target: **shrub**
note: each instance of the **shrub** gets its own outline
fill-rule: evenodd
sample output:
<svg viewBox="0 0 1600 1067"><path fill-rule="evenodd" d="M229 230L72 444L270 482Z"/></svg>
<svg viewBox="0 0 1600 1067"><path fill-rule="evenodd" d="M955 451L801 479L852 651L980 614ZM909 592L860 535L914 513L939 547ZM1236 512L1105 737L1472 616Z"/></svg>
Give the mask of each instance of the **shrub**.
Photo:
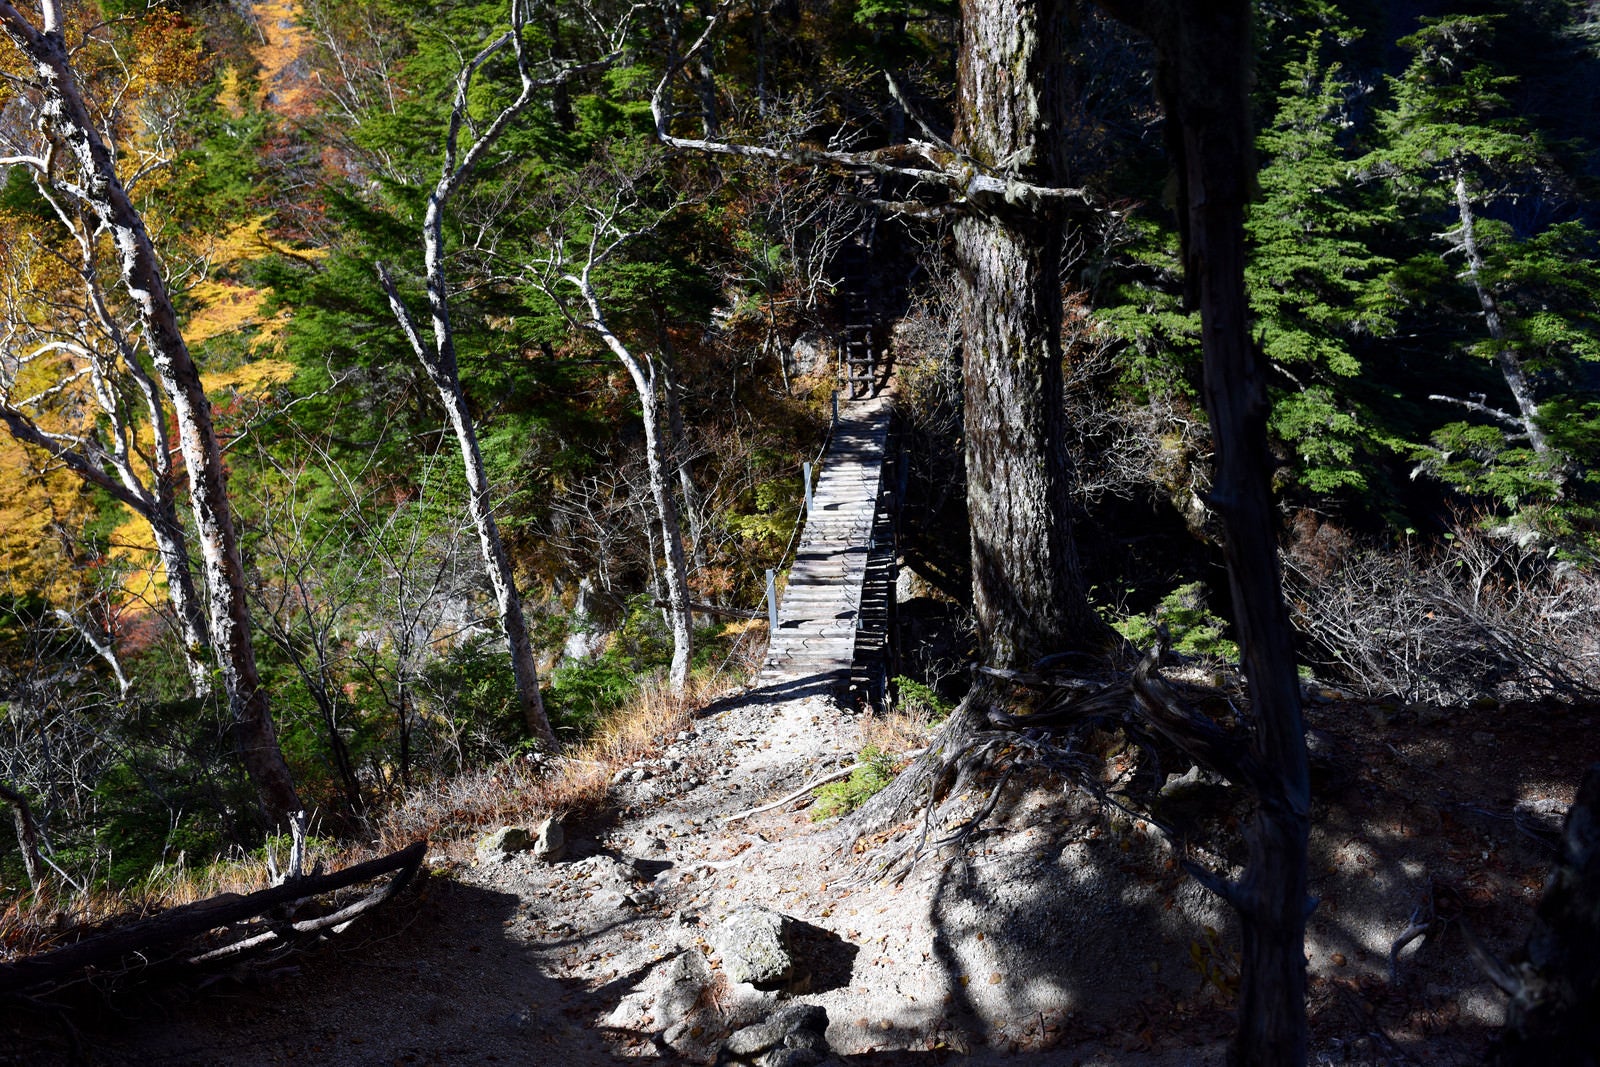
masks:
<svg viewBox="0 0 1600 1067"><path fill-rule="evenodd" d="M1441 545L1424 550L1407 543L1389 551L1344 545L1337 553L1319 553L1303 537L1284 557L1286 589L1297 628L1308 638L1304 651L1318 672L1367 695L1458 705L1489 696L1499 699L1592 699L1600 689L1600 646L1591 623L1600 608L1600 581L1511 527L1490 531L1459 522Z"/></svg>
<svg viewBox="0 0 1600 1067"><path fill-rule="evenodd" d="M1181 586L1164 597L1151 615L1125 618L1113 624L1120 634L1137 647L1146 648L1154 643L1159 625L1166 625L1170 636L1173 650L1186 655L1209 659L1237 661L1239 652L1236 643L1225 637L1226 622L1208 611L1204 582L1195 581Z"/></svg>
<svg viewBox="0 0 1600 1067"><path fill-rule="evenodd" d="M895 710L907 716L921 720L931 725L943 721L953 711L953 706L938 694L934 688L903 675L892 678L891 686L895 694Z"/></svg>
<svg viewBox="0 0 1600 1067"><path fill-rule="evenodd" d="M860 752L859 765L846 780L825 785L815 790L816 804L812 812L812 820L817 821L853 811L890 784L894 776L892 759L875 745L869 745Z"/></svg>

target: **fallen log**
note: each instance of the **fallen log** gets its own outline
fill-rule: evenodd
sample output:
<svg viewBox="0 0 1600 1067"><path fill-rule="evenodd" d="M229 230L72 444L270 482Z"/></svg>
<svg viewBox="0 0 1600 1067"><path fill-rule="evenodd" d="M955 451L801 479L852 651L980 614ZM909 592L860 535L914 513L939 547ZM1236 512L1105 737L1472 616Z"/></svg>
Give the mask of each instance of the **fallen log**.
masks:
<svg viewBox="0 0 1600 1067"><path fill-rule="evenodd" d="M400 851L329 874L307 876L249 894L225 894L167 910L155 916L93 936L63 948L0 965L0 996L81 977L86 969L115 964L133 953L148 958L155 950L190 937L259 916L280 905L356 885L393 872L390 882L355 904L329 915L301 923L284 922L283 933L311 933L344 923L398 893L415 874L426 851L426 842L417 842ZM269 939L258 934L243 947L231 946L192 957L190 963L234 955Z"/></svg>

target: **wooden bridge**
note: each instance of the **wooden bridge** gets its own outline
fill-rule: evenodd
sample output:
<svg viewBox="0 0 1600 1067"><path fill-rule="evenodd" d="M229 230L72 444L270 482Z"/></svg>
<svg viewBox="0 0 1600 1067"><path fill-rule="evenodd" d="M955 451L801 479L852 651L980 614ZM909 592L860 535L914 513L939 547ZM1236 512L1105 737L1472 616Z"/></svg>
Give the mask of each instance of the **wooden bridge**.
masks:
<svg viewBox="0 0 1600 1067"><path fill-rule="evenodd" d="M893 538L885 535L884 466L889 417L888 397L881 396L842 402L830 446L825 453L796 556L780 601L777 630L773 635L757 687L784 688L800 682L819 683L842 690L854 685L863 697L876 699L874 676L879 675L887 641L889 600L892 596Z"/></svg>
<svg viewBox="0 0 1600 1067"><path fill-rule="evenodd" d="M824 454L799 545L778 610L778 619L757 686L788 693L800 685L848 693L849 698L881 703L891 666L891 631L895 574L894 476L885 477L890 405L882 391L887 383L886 344L879 309L884 307L886 282L874 260L875 216L864 234L841 248L837 297L841 323L836 337L843 394L829 447Z"/></svg>

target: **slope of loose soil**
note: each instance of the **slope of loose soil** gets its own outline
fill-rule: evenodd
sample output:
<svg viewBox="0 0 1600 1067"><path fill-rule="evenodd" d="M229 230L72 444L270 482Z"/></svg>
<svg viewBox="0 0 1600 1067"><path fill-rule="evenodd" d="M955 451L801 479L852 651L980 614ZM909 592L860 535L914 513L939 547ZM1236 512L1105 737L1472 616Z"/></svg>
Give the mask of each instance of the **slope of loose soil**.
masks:
<svg viewBox="0 0 1600 1067"><path fill-rule="evenodd" d="M608 1063L631 1057L684 1063L709 1059L721 1038L793 996L827 1007L830 1044L850 1062L980 1062L1026 1049L1048 1064L1220 1064L1233 968L1228 914L1180 873L1167 846L1141 822L1104 812L1039 775L1008 791L981 834L920 864L897 886L864 879L862 861L905 845L913 826L858 844L796 810L804 803L724 824L723 818L775 798L855 756L863 719L819 692L749 693L713 708L644 768L649 777L615 788L617 810L601 825L576 828L568 857L550 866L524 856L480 863L468 846L431 857L432 874L405 900L335 944L269 968L242 968L200 989L151 989L101 1002L97 1012L18 1008L0 1019L0 1062L185 1064ZM1560 811L1595 748L1591 709L1387 709L1336 701L1311 708L1328 772L1318 794L1312 864L1318 903L1309 934L1315 1062L1476 1063L1501 1015L1500 997L1466 962L1460 919L1501 954L1521 940L1550 855L1528 810ZM726 980L709 934L733 908L753 902L793 916L805 973L788 990L764 992ZM1391 983L1388 954L1431 886L1445 924L1435 937L1406 949Z"/></svg>

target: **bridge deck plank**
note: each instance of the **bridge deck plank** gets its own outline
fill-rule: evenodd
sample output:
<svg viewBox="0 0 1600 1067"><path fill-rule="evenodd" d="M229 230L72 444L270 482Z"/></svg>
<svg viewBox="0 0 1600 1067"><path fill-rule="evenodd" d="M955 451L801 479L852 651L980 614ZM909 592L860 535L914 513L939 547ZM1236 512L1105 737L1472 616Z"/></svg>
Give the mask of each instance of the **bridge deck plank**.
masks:
<svg viewBox="0 0 1600 1067"><path fill-rule="evenodd" d="M830 676L847 678L852 667L867 561L882 472L889 415L888 398L881 397L841 402L838 423L812 495L813 504L780 602L778 631L772 638L757 685L773 685Z"/></svg>

